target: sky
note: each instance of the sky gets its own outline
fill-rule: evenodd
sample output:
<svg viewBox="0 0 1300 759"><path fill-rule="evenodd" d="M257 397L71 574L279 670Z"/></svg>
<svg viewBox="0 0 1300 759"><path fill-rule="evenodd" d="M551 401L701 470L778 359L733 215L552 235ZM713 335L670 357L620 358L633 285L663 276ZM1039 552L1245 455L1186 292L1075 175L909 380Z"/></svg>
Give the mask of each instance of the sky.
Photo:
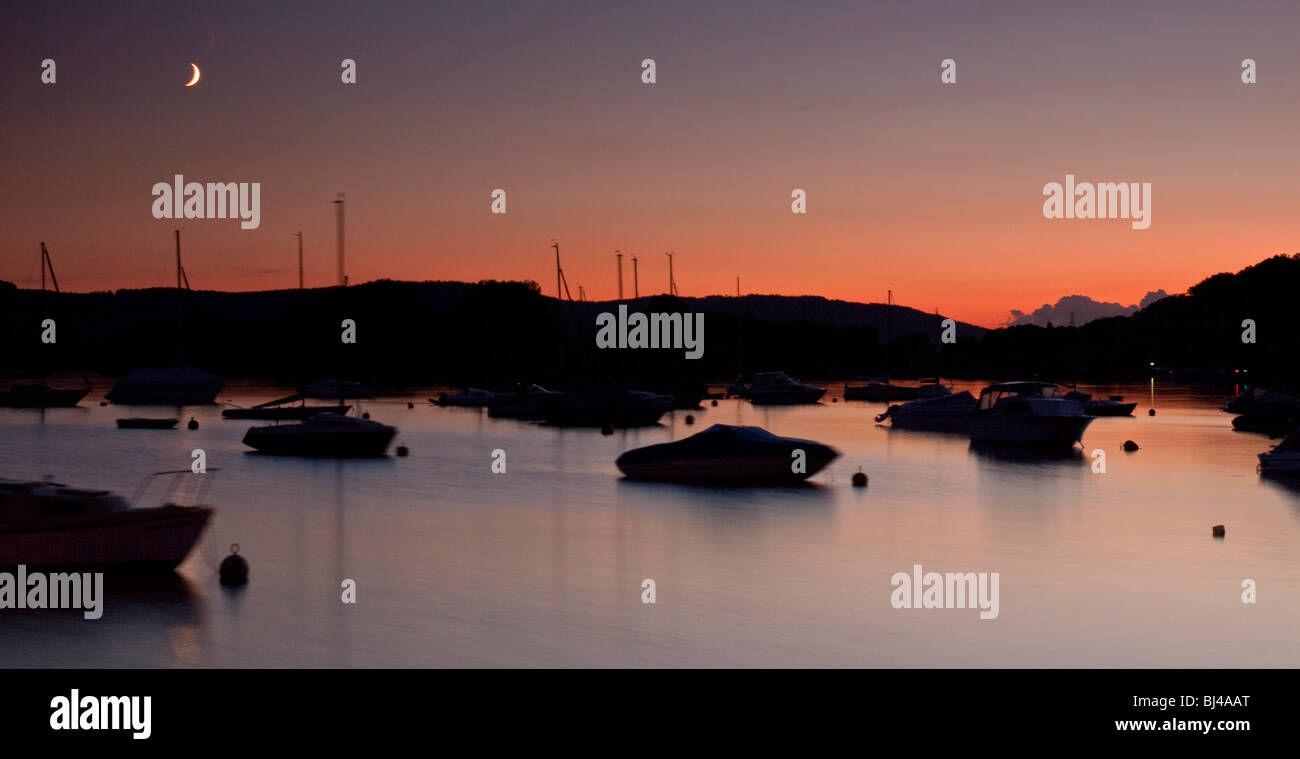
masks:
<svg viewBox="0 0 1300 759"><path fill-rule="evenodd" d="M555 295L553 238L559 240L567 281L593 300L617 296L616 249L624 252L625 293L631 294L634 255L641 294L666 291L670 249L679 294L697 296L743 291L882 302L892 289L895 302L990 327L1071 293L1129 305L1161 287L1175 294L1209 275L1300 250L1290 179L1298 174L1300 5L1283 3L751 2L317 2L306 3L14 2L0 10L0 279L39 287L39 242L47 242L63 290L81 291L175 285L173 230L181 227L186 272L194 289L263 290L297 286L297 231L303 231L307 286L335 284L334 198L345 192L349 281L531 279ZM152 186L177 174L198 182L261 182L261 225L252 231L229 219L154 219ZM1126 220L1045 219L1043 188L1068 174L1083 182L1151 182L1151 227L1135 231ZM1242 58L1257 61L1257 84L1241 83ZM940 82L941 60L956 61L956 84ZM41 61L56 60L56 84L41 83ZM339 80L344 58L356 60L356 84ZM490 213L495 188L506 190L507 213ZM790 212L795 188L807 193L807 214ZM641 82L644 58L655 59L656 83ZM203 77L188 89L192 61Z"/></svg>

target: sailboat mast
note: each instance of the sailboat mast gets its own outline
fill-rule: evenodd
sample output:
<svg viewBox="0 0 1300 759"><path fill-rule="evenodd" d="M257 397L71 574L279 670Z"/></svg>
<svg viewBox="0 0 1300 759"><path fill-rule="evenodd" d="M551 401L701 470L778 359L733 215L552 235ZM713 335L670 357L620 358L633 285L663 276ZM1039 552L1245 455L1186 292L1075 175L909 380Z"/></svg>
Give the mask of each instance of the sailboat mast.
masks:
<svg viewBox="0 0 1300 759"><path fill-rule="evenodd" d="M338 286L342 287L346 285L346 281L344 261L344 195L340 193L339 198L333 201L336 206L337 246Z"/></svg>
<svg viewBox="0 0 1300 759"><path fill-rule="evenodd" d="M177 283L177 290L182 289L182 266L181 259L180 236L180 229L175 229L175 251L176 261Z"/></svg>
<svg viewBox="0 0 1300 759"><path fill-rule="evenodd" d="M296 235L298 239L298 262L299 284L299 290L303 289L304 285L303 270L303 241L302 232L298 231Z"/></svg>

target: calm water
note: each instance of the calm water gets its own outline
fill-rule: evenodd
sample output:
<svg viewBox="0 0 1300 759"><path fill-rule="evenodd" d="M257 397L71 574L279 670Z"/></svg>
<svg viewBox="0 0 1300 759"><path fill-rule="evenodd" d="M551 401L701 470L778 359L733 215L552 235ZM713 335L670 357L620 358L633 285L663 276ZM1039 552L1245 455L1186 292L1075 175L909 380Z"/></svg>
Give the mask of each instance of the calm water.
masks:
<svg viewBox="0 0 1300 759"><path fill-rule="evenodd" d="M77 611L0 611L0 666L770 666L1300 666L1300 491L1258 477L1254 466L1267 438L1232 431L1220 396L1162 387L1154 419L1145 416L1147 387L1100 388L1140 401L1138 418L1096 419L1085 435L1085 449L1106 451L1108 473L1093 474L1089 458L1028 459L973 450L963 436L889 430L872 421L883 405L855 403L764 409L730 400L696 414L693 428L679 411L654 428L602 436L598 431L557 429L429 405L424 396L361 402L374 419L395 425L411 456L368 461L321 461L248 455L240 440L250 422L221 421L218 406L183 410L202 422L198 431L116 430L113 419L126 415L176 416L176 409L83 408L45 411L0 410L0 477L42 477L131 494L145 473L189 467L191 449L203 447L215 472L208 501L219 509L206 537L172 580L125 583L109 574L104 618L86 622ZM714 422L750 424L831 444L844 456L804 489L715 489L624 482L612 463L620 451L686 436ZM1000 617L985 622L974 609L892 609L890 576L919 562L927 571L1000 572ZM236 541L251 564L251 584L233 592L218 585L215 566ZM246 404L277 396L279 388L233 388L221 397ZM357 581L357 605L340 603L342 579ZM1242 579L1257 581L1258 604L1241 603ZM493 449L507 451L507 474L490 472ZM640 603L644 578L657 582L657 604ZM859 466L871 477L866 490L848 485ZM1129 437L1143 446L1133 455L1119 449ZM1226 524L1226 540L1212 539L1211 525Z"/></svg>

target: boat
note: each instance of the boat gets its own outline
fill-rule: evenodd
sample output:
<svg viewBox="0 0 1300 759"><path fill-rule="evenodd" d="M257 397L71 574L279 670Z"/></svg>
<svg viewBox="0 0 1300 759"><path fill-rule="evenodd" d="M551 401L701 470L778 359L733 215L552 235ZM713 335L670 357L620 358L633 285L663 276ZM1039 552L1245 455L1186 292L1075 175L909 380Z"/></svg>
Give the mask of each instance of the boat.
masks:
<svg viewBox="0 0 1300 759"><path fill-rule="evenodd" d="M565 393L546 405L541 418L548 424L559 426L583 426L600 427L609 425L617 428L647 426L657 424L660 418L673 407L673 396L633 390L605 390L604 389Z"/></svg>
<svg viewBox="0 0 1300 759"><path fill-rule="evenodd" d="M310 399L368 399L373 397L373 388L360 382L337 379L327 379L309 383L303 386L300 394L304 397Z"/></svg>
<svg viewBox="0 0 1300 759"><path fill-rule="evenodd" d="M308 418L300 423L253 427L246 432L242 442L263 454L339 458L383 456L389 444L397 432L396 428L366 419L330 413L321 413Z"/></svg>
<svg viewBox="0 0 1300 759"><path fill-rule="evenodd" d="M747 386L741 386L739 395L756 405L796 404L817 403L827 390L823 388L800 382L779 371L755 373L752 383Z"/></svg>
<svg viewBox="0 0 1300 759"><path fill-rule="evenodd" d="M969 428L972 441L979 443L1000 443L1057 448L1068 448L1081 441L1082 434L1093 419L1085 413L1081 402L1064 398L1054 383L1032 381L994 383L981 391L976 411L969 418Z"/></svg>
<svg viewBox="0 0 1300 759"><path fill-rule="evenodd" d="M1078 402L1083 406L1084 412L1090 416L1131 416L1137 404L1133 402L1125 403L1122 396L1111 396L1106 399L1095 399L1088 393L1077 390L1072 390L1063 396L1068 400L1073 400Z"/></svg>
<svg viewBox="0 0 1300 759"><path fill-rule="evenodd" d="M1233 428L1238 431L1247 432L1262 433L1274 438L1285 436L1300 425L1300 414L1252 412L1234 417L1231 422Z"/></svg>
<svg viewBox="0 0 1300 759"><path fill-rule="evenodd" d="M319 413L331 413L345 415L352 406L343 404L333 405L307 405L305 396L299 393L258 404L250 408L231 408L222 410L222 417L230 419L279 420L302 420ZM297 402L300 405L289 405Z"/></svg>
<svg viewBox="0 0 1300 759"><path fill-rule="evenodd" d="M908 401L920 399L941 397L951 394L952 388L941 383L940 378L923 379L918 385L908 385L894 384L887 378L867 378L857 385L846 384L843 396L845 400L880 401L888 401L899 400Z"/></svg>
<svg viewBox="0 0 1300 759"><path fill-rule="evenodd" d="M1257 469L1262 474L1291 473L1300 474L1300 430L1294 430L1281 441L1267 452L1258 454L1259 463Z"/></svg>
<svg viewBox="0 0 1300 759"><path fill-rule="evenodd" d="M530 384L517 392L509 393L496 393L488 403L488 416L496 418L510 418L526 420L539 420L544 418L548 408L562 397L563 393L552 391L535 384Z"/></svg>
<svg viewBox="0 0 1300 759"><path fill-rule="evenodd" d="M701 432L681 440L634 449L621 454L614 464L628 479L705 484L769 485L774 484L797 484L819 472L840 455L834 448L809 440L777 436L759 427L716 424ZM796 472L797 451L803 451L805 466Z"/></svg>
<svg viewBox="0 0 1300 759"><path fill-rule="evenodd" d="M461 392L452 394L441 393L437 399L429 399L433 403L440 406L471 407L486 407L495 396L493 392L477 388L467 388Z"/></svg>
<svg viewBox="0 0 1300 759"><path fill-rule="evenodd" d="M893 428L904 429L959 432L966 433L968 429L968 422L978 405L977 399L967 390L959 393L920 399L901 404L891 405L887 411L875 417L875 421L882 422L888 420Z"/></svg>
<svg viewBox="0 0 1300 759"><path fill-rule="evenodd" d="M1257 387L1253 387L1243 391L1228 402L1222 410L1242 415L1251 414L1280 416L1285 415L1293 415L1300 412L1300 398Z"/></svg>
<svg viewBox="0 0 1300 759"><path fill-rule="evenodd" d="M116 420L117 427L121 429L170 429L175 427L179 421L177 418L157 418L132 417L128 418L120 418Z"/></svg>
<svg viewBox="0 0 1300 759"><path fill-rule="evenodd" d="M331 413L345 416L350 409L350 405L304 405L294 406L257 406L250 408L232 408L222 410L222 417L227 419L256 420L302 420L321 413Z"/></svg>
<svg viewBox="0 0 1300 759"><path fill-rule="evenodd" d="M226 385L222 377L179 364L172 367L134 370L118 381L105 397L110 402L128 405L197 405L214 403L217 393Z"/></svg>
<svg viewBox="0 0 1300 759"><path fill-rule="evenodd" d="M181 490L173 485L161 506L150 508L132 508L126 499L109 491L78 488L51 481L29 481L0 479L0 566L57 567L93 567L171 570L183 561L193 549L215 510L204 505L180 505L170 499ZM200 500L206 488L208 474L195 476L189 469L148 475L134 500L138 503L148 484L156 477L172 474Z"/></svg>
<svg viewBox="0 0 1300 759"><path fill-rule="evenodd" d="M15 383L8 389L0 392L0 407L23 408L40 408L75 407L91 389L88 382L86 389L66 389L54 387L44 382L30 382L28 383Z"/></svg>

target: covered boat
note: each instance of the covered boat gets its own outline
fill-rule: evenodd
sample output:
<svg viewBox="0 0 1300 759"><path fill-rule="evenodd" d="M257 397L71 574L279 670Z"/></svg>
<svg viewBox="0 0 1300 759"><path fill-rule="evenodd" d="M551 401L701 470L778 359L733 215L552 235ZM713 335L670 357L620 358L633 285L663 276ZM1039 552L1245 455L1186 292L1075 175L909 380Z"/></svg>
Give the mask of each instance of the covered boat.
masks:
<svg viewBox="0 0 1300 759"><path fill-rule="evenodd" d="M654 425L673 405L673 396L656 394L645 391L600 389L588 391L565 393L547 405L543 413L543 418L547 424L562 426L582 426L597 427L607 425L615 427L633 427Z"/></svg>
<svg viewBox="0 0 1300 759"><path fill-rule="evenodd" d="M796 484L819 472L840 454L834 448L809 440L777 436L759 427L716 424L701 432L681 440L644 447L625 452L615 462L620 471L630 479L691 483L750 484ZM803 467L795 466L800 459L801 450Z"/></svg>
<svg viewBox="0 0 1300 759"><path fill-rule="evenodd" d="M389 444L397 432L396 428L366 419L322 412L297 424L276 425L249 428L242 442L264 454L315 457L349 458L354 457L378 457L384 455Z"/></svg>
<svg viewBox="0 0 1300 759"><path fill-rule="evenodd" d="M213 403L217 394L226 385L222 377L180 364L171 367L134 370L118 381L106 396L107 401L120 404L151 405L196 405Z"/></svg>

